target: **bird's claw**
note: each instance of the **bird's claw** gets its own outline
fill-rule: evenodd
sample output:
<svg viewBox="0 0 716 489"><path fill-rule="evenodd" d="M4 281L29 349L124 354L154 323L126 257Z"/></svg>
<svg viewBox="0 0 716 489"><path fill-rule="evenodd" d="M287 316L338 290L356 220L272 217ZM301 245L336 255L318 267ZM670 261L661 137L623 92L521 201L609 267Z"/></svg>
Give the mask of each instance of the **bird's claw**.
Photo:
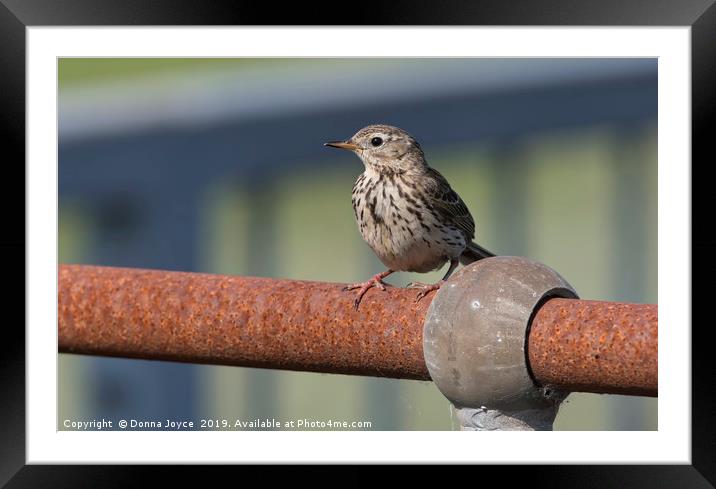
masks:
<svg viewBox="0 0 716 489"><path fill-rule="evenodd" d="M354 308L358 310L362 298L369 289L373 287L376 287L382 291L387 291L386 286L390 287L392 285L383 283L381 279L376 277L373 277L367 281L353 284L342 287L342 291L348 291L352 290L359 289L356 299L354 301Z"/></svg>
<svg viewBox="0 0 716 489"><path fill-rule="evenodd" d="M342 288L342 291L348 291L358 289L364 286L364 282L360 284L353 284ZM380 282L374 282L368 287L376 287L380 289L382 291L386 291L386 285L389 287L392 285L386 284L384 284Z"/></svg>
<svg viewBox="0 0 716 489"><path fill-rule="evenodd" d="M408 284L407 288L418 288L422 289L416 296L415 302L419 302L423 298L431 292L440 288L444 281L441 281L435 284L425 284L418 282L412 282Z"/></svg>
<svg viewBox="0 0 716 489"><path fill-rule="evenodd" d="M366 282L358 283L345 286L340 290L345 291L349 291L361 288L370 282L372 284L368 288L372 287L374 286L378 288L382 291L386 291L386 286L391 287L392 285L384 283L380 281L376 281L372 279Z"/></svg>

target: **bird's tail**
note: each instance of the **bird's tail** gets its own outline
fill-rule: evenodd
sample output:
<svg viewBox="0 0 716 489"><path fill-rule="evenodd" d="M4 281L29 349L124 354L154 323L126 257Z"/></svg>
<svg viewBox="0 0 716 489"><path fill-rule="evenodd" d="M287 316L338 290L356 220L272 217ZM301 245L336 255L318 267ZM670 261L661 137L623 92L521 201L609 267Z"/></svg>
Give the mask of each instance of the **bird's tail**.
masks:
<svg viewBox="0 0 716 489"><path fill-rule="evenodd" d="M475 243L471 241L467 246L460 257L459 260L461 264L466 265L484 258L492 257L496 256L495 254Z"/></svg>

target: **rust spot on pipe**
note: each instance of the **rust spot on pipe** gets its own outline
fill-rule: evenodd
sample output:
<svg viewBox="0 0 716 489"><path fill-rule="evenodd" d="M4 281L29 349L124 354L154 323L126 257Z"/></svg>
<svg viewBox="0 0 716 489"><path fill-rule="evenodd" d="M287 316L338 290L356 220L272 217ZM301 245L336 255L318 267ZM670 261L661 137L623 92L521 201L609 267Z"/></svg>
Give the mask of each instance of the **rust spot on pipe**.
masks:
<svg viewBox="0 0 716 489"><path fill-rule="evenodd" d="M430 380L423 356L422 339L423 321L432 296L415 303L416 291L390 287L385 293L373 288L365 295L358 311L353 308L354 293L341 291L341 284L76 265L61 265L59 270L58 307L60 352L335 373Z"/></svg>
<svg viewBox="0 0 716 489"><path fill-rule="evenodd" d="M528 340L528 354L530 366L535 379L542 385L571 391L656 396L658 392L658 318L657 305L619 303L563 299L551 299L540 308L533 319Z"/></svg>

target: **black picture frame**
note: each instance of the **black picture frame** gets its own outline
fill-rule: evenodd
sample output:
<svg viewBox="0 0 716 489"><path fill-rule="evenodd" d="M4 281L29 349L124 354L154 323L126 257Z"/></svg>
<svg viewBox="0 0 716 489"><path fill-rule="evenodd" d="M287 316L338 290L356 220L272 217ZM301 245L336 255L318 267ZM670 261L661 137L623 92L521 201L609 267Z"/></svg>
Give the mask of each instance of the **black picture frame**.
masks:
<svg viewBox="0 0 716 489"><path fill-rule="evenodd" d="M394 1L355 8L351 5L286 3L279 8L270 3L216 1L162 0L62 0L0 0L0 94L5 190L2 194L5 224L0 244L7 257L25 252L24 218L13 212L19 196L10 191L25 179L25 28L30 26L53 25L438 25L566 25L691 26L692 72L692 189L693 196L692 307L692 465L596 466L532 466L501 472L502 484L528 475L531 485L554 487L713 487L716 481L716 403L712 392L710 323L696 320L711 287L707 280L715 271L716 233L711 215L712 198L698 187L710 184L706 169L714 159L710 143L716 93L716 7L713 0L650 2L646 0L514 0L423 2ZM0 408L0 483L12 487L130 487L142 483L148 468L25 465L25 336L18 322L6 321L0 357L0 381L2 388ZM3 294L7 306L21 303L25 288L12 282ZM184 470L161 466L159 477L180 476L187 483ZM20 260L6 259L6 270L20 274ZM688 328L689 324L667 325L663 327ZM699 214L703 215L704 226L696 226Z"/></svg>

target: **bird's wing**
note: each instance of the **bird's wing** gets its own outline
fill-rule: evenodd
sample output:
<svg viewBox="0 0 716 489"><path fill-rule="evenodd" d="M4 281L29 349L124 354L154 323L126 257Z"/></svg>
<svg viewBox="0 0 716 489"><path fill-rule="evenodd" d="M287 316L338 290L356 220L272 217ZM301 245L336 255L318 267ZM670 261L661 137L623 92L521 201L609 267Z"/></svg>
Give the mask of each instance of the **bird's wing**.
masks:
<svg viewBox="0 0 716 489"><path fill-rule="evenodd" d="M459 196L450 186L446 179L437 171L429 167L425 179L425 183L424 188L432 206L436 211L443 222L450 223L465 233L467 241L474 239L475 223L467 207Z"/></svg>

